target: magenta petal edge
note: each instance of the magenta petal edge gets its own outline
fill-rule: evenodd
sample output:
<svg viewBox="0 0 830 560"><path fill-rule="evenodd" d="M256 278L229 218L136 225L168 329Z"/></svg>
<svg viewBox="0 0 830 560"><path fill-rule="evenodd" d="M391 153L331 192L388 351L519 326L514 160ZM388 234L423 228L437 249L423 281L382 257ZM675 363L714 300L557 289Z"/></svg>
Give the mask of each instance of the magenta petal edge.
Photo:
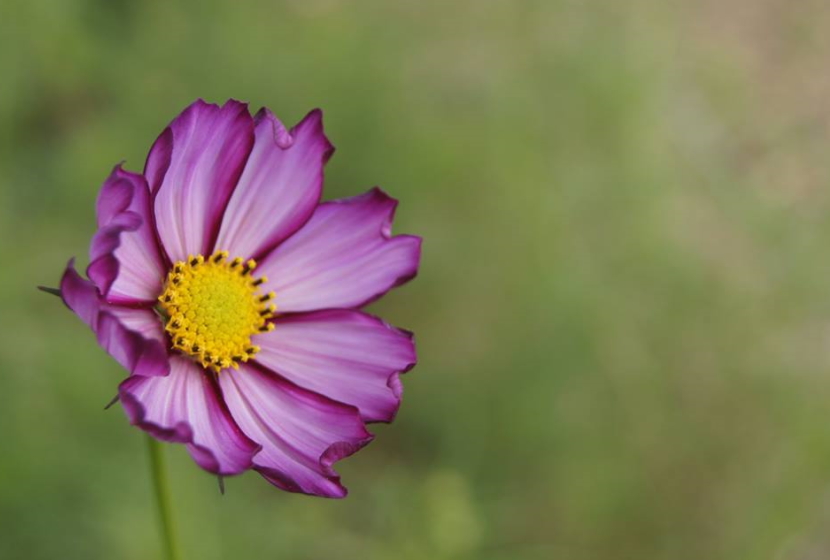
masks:
<svg viewBox="0 0 830 560"><path fill-rule="evenodd" d="M228 477L251 469L282 490L338 499L348 494L333 466L374 440L365 425L395 420L403 394L401 376L417 364L414 335L360 309L418 275L423 240L416 236L391 234L398 201L377 188L350 198L321 202L326 163L335 151L324 130L322 112L315 108L290 130L266 107L252 117L246 104L231 99L221 107L198 99L165 127L151 147L142 174L115 167L104 182L96 204L98 228L90 244L89 281L79 276L70 260L61 280L62 301L94 331L97 341L129 374L117 390L129 422L162 441L184 444L197 465L211 473Z"/></svg>

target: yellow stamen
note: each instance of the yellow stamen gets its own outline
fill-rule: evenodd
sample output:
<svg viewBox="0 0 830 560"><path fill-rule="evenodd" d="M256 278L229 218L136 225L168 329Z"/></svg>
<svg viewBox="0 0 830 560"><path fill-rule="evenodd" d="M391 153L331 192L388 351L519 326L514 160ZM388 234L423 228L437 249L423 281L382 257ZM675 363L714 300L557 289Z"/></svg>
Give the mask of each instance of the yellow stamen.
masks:
<svg viewBox="0 0 830 560"><path fill-rule="evenodd" d="M259 347L252 344L251 337L256 334L271 331L275 327L268 321L276 313L276 306L271 302L275 297L275 293L259 294L259 286L268 280L264 277L252 278L251 274L257 265L253 259L245 261L239 257L227 262L227 251L218 251L208 257L197 255L175 263L168 275L164 290L158 299L161 309L168 318L165 329L169 334L173 348L192 357L204 367L219 371L229 367L238 368L238 361L246 362L259 351Z"/></svg>

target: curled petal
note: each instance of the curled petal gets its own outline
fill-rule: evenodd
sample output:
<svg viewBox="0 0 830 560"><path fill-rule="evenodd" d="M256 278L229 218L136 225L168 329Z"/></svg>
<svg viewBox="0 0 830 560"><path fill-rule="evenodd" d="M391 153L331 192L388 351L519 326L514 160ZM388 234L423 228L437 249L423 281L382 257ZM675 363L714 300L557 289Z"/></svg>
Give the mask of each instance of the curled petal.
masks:
<svg viewBox="0 0 830 560"><path fill-rule="evenodd" d="M123 382L119 388L119 395L131 424L138 426L157 438L165 441L185 443L193 459L204 469L220 475L238 474L251 467L254 454L259 450L259 446L245 436L233 420L222 402L215 384L205 371L190 360L177 356L172 356L170 374L164 377L152 377L132 376Z"/></svg>
<svg viewBox="0 0 830 560"><path fill-rule="evenodd" d="M70 261L61 281L62 298L66 305L80 317L94 332L100 345L132 374L144 376L165 376L169 371L167 353L163 344L164 337L160 321L151 309L129 308L109 304L102 299L96 288L91 282L80 277Z"/></svg>
<svg viewBox="0 0 830 560"><path fill-rule="evenodd" d="M263 261L257 271L272 279L268 286L277 293L277 306L281 312L295 312L334 308L352 308L362 306L379 297L392 288L409 280L417 274L420 258L421 238L407 235L391 236L391 226L397 201L376 188L360 196L328 202L320 205L310 219L301 229L271 252Z"/></svg>
<svg viewBox="0 0 830 560"><path fill-rule="evenodd" d="M60 294L65 304L93 330L100 345L131 373L119 386L119 396L130 423L161 440L185 444L194 461L204 469L224 477L253 468L279 489L339 499L348 493L333 465L372 441L366 422L392 422L401 403L401 375L417 363L413 336L357 309L418 274L422 239L408 235L391 236L396 201L377 188L357 197L320 203L325 165L335 149L324 134L321 111L315 109L290 131L266 108L251 118L246 104L231 100L221 107L198 100L178 115L154 142L141 176L116 166L102 187L97 202L98 229L90 245L89 281L79 276L70 260L61 281ZM174 328L197 328L206 337L190 345L177 337L174 351L162 317ZM186 354L214 355L213 346L234 349L202 367ZM244 289L222 294L225 273ZM225 318L239 308L239 326ZM177 298L193 299L191 307L177 306ZM224 323L213 332L212 322ZM224 367L232 356L234 368Z"/></svg>
<svg viewBox="0 0 830 560"><path fill-rule="evenodd" d="M107 300L112 303L152 302L160 294L164 268L152 226L152 217L150 211L150 194L145 179L140 175L123 170L120 166L116 166L100 191L96 208L98 228L90 247L90 263L87 274Z"/></svg>
<svg viewBox="0 0 830 560"><path fill-rule="evenodd" d="M323 181L323 166L335 150L323 132L322 111L312 111L289 133L270 111L263 109L255 117L255 142L241 177L226 209L216 245L218 249L228 250L232 255L247 255L258 259L302 226L309 218L320 200Z"/></svg>
<svg viewBox="0 0 830 560"><path fill-rule="evenodd" d="M245 104L230 100L222 108L199 100L183 111L162 134L151 149L145 169L151 191L155 195L154 210L158 235L169 259L173 261L185 260L190 254L209 254L219 227L221 217L241 174L253 144L253 122Z"/></svg>
<svg viewBox="0 0 830 560"><path fill-rule="evenodd" d="M400 404L402 389L398 373L407 371L415 365L416 355L412 334L395 328L372 316L354 310L330 310L279 317L274 321L276 328L257 337L257 344L262 348L255 360L298 385L344 403L357 407L364 421L392 422Z"/></svg>
<svg viewBox="0 0 830 560"><path fill-rule="evenodd" d="M332 400L297 386L255 364L241 364L240 370L229 370L219 375L219 381L225 401L234 419L248 436L263 447L254 458L254 468L268 480L282 489L333 498L343 498L347 493L332 465L337 461L353 453L371 441L372 435L367 432L356 408Z"/></svg>

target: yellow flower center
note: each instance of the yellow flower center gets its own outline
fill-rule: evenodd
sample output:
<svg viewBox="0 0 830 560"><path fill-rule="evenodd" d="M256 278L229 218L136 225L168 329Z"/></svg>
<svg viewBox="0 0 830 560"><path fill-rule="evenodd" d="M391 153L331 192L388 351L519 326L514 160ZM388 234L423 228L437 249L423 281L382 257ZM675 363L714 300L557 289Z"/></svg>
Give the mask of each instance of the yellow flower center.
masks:
<svg viewBox="0 0 830 560"><path fill-rule="evenodd" d="M170 335L173 348L192 357L205 368L211 368L216 372L229 367L238 368L238 362L245 362L260 350L251 341L252 335L273 330L273 324L267 321L275 314L276 306L268 302L275 297L273 292L261 296L258 287L268 280L264 277L253 278L251 273L256 266L254 259L244 262L240 257L227 262L227 251L217 251L207 259L201 255L188 257L187 262L176 262L167 276L164 291L158 299L162 310L167 317L165 329Z"/></svg>

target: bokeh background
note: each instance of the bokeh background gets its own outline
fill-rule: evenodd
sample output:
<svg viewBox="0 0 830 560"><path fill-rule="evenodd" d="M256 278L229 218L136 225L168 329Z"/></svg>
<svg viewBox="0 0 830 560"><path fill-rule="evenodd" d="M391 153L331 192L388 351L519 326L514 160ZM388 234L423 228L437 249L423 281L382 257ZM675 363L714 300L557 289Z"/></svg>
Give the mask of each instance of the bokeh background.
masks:
<svg viewBox="0 0 830 560"><path fill-rule="evenodd" d="M316 0L231 2L3 0L0 14L0 559L149 559L161 554L143 435L129 426L121 410L101 411L124 374L74 316L34 285L55 285L69 255L85 266L97 189L115 162L140 171L149 146L170 119L198 96L217 103L232 97L270 107L290 125L315 106L324 107L327 133L338 149L328 168L326 197L351 196L378 184L401 200L395 230L426 238L420 278L371 306L371 310L416 333L421 363L405 377L405 403L393 426L375 425L376 442L338 467L352 494L341 502L281 493L253 474L227 480L227 495L176 446L166 446L178 525L187 559L303 559L821 560L830 557L830 11L824 0L716 0L365 1Z"/></svg>

